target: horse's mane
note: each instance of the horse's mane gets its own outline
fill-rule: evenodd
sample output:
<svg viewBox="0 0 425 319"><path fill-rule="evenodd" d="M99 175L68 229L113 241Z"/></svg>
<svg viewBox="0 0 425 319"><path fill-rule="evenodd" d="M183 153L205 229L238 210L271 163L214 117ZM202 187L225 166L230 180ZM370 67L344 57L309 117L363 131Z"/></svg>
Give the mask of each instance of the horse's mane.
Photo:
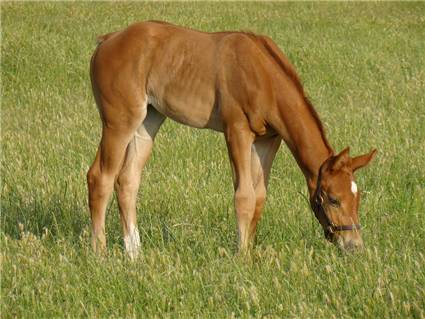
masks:
<svg viewBox="0 0 425 319"><path fill-rule="evenodd" d="M272 42L272 40L264 36L256 35L252 33L248 33L251 37L255 36L256 39L260 41L266 50L277 64L279 65L282 70L292 81L295 86L302 97L305 103L318 127L323 140L330 153L333 153L333 150L328 141L326 137L324 128L319 116L317 112L310 101L307 97L305 93L299 77L294 68L287 58L280 52L278 47Z"/></svg>

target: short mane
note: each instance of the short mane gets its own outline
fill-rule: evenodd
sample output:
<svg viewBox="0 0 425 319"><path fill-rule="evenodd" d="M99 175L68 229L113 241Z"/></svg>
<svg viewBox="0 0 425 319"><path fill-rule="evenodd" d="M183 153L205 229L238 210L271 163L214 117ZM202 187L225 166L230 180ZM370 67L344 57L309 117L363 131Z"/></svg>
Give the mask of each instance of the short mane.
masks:
<svg viewBox="0 0 425 319"><path fill-rule="evenodd" d="M314 108L310 101L305 94L304 89L302 85L298 75L295 70L295 69L286 58L285 56L278 51L279 50L273 42L269 39L264 36L256 36L260 40L267 51L274 60L281 68L282 70L292 81L301 95L310 112L320 131L323 140L327 148L331 154L334 154L333 150L328 141L326 137L324 128L318 114Z"/></svg>

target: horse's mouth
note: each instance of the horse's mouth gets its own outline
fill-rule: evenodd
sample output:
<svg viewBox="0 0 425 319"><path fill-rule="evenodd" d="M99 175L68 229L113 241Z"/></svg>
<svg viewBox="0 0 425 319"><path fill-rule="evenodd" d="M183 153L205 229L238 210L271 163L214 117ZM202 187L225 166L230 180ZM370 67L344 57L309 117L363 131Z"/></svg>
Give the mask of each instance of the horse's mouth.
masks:
<svg viewBox="0 0 425 319"><path fill-rule="evenodd" d="M330 242L334 244L342 251L346 253L352 253L357 252L362 250L363 246L363 242L361 238L358 240L351 240L345 241L342 237L335 235L335 233L329 230L324 230L324 234L326 239Z"/></svg>

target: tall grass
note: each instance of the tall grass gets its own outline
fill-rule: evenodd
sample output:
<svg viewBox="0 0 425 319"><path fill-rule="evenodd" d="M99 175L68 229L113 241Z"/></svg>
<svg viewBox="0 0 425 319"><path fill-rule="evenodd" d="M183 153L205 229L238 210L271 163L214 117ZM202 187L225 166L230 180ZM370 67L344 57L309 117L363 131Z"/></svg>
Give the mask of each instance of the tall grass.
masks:
<svg viewBox="0 0 425 319"><path fill-rule="evenodd" d="M165 3L133 3L1 3L1 105L1 249L2 253L1 296L2 317L252 317L424 317L425 170L425 65L423 55L425 51L425 5L421 3ZM324 122L330 142L337 151L350 144L353 155L363 153L375 146L380 151L377 159L357 176L362 195L361 218L366 249L362 254L343 255L326 242L302 195L307 190L302 175L286 148L282 147L273 165L266 208L259 229L257 244L249 260L235 256L236 233L230 172L225 146L221 134L192 129L167 121L159 132L153 154L144 172L138 200L138 221L143 249L139 260L131 262L124 256L116 200L112 201L107 214L108 255L101 257L93 256L88 246L89 228L85 174L93 159L100 135L100 122L90 89L88 66L97 35L121 29L133 21L158 19L207 31L226 30L249 30L271 36L295 64L309 95Z"/></svg>

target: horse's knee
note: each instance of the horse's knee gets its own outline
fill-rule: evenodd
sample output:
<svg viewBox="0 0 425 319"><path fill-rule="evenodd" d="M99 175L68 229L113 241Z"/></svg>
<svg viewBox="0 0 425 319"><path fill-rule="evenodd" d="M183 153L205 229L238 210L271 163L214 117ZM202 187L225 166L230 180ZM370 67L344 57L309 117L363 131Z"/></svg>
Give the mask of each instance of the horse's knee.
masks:
<svg viewBox="0 0 425 319"><path fill-rule="evenodd" d="M94 164L89 170L87 174L87 180L89 196L89 204L102 198L110 192L111 185L110 178L100 171L99 167Z"/></svg>
<svg viewBox="0 0 425 319"><path fill-rule="evenodd" d="M98 179L98 175L96 171L94 164L88 171L86 176L87 180L87 183L89 191L90 191L94 188L96 184L96 180Z"/></svg>
<svg viewBox="0 0 425 319"><path fill-rule="evenodd" d="M235 198L234 196L235 201L236 211L238 215L239 216L243 216L252 217L253 213L254 213L256 201L255 196L255 192L253 188L238 188L235 193Z"/></svg>
<svg viewBox="0 0 425 319"><path fill-rule="evenodd" d="M88 170L87 175L87 182L89 195L89 199L90 201L93 199L95 191L98 190L99 181L99 177L100 173L98 168L97 168L95 164L93 164L93 166Z"/></svg>
<svg viewBox="0 0 425 319"><path fill-rule="evenodd" d="M263 186L257 186L256 191L255 189L256 199L256 206L262 205L265 201L266 197L266 188Z"/></svg>

